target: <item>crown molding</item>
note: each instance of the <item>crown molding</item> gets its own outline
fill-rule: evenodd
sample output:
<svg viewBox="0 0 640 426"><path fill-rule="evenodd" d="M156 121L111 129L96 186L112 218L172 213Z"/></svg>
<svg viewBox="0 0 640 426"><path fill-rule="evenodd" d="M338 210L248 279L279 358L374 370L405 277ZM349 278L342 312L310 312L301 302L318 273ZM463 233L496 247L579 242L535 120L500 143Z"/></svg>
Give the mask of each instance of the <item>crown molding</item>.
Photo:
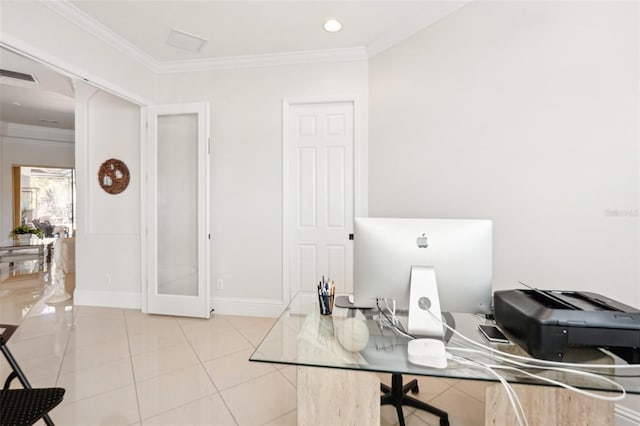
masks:
<svg viewBox="0 0 640 426"><path fill-rule="evenodd" d="M252 55L204 59L180 61L169 61L163 62L156 67L155 73L164 73L190 72L220 70L288 65L316 63L339 62L359 61L368 59L367 53L365 47L359 47L355 48L331 49L326 50L291 52L257 55Z"/></svg>
<svg viewBox="0 0 640 426"><path fill-rule="evenodd" d="M362 47L313 51L291 52L257 55L252 55L176 61L158 61L75 6L67 0L50 1L46 0L39 1L85 31L93 35L114 48L142 64L151 71L157 74L180 72L205 71L244 68L327 62L342 62L364 60L368 59L366 48Z"/></svg>
<svg viewBox="0 0 640 426"><path fill-rule="evenodd" d="M49 1L51 0L40 0L41 3L84 30L116 49L142 64L152 71L157 67L158 63L155 59L146 53L87 14L67 0Z"/></svg>

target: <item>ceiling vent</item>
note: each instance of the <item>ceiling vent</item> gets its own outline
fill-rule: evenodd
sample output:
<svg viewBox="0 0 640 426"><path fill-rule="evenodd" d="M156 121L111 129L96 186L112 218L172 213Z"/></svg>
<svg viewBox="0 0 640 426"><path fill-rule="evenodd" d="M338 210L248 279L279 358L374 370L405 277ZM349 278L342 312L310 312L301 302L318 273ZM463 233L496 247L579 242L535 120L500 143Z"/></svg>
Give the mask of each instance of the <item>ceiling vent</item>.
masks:
<svg viewBox="0 0 640 426"><path fill-rule="evenodd" d="M172 29L169 35L167 42L168 45L184 50L199 53L206 41L206 40L200 37L177 30Z"/></svg>
<svg viewBox="0 0 640 426"><path fill-rule="evenodd" d="M19 72L2 69L0 69L0 77L16 79L19 80L33 83L37 83L36 79L33 75Z"/></svg>

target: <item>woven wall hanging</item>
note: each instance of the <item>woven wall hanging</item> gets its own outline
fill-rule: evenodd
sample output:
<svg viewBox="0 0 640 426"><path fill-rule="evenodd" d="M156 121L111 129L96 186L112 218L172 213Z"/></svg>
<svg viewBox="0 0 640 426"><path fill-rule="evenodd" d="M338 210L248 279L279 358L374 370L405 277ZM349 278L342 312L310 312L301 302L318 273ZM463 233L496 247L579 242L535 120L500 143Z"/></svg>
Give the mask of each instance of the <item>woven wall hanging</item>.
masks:
<svg viewBox="0 0 640 426"><path fill-rule="evenodd" d="M101 164L98 174L99 183L103 190L110 194L118 194L124 191L128 186L130 179L129 170L125 163L117 159L110 159Z"/></svg>

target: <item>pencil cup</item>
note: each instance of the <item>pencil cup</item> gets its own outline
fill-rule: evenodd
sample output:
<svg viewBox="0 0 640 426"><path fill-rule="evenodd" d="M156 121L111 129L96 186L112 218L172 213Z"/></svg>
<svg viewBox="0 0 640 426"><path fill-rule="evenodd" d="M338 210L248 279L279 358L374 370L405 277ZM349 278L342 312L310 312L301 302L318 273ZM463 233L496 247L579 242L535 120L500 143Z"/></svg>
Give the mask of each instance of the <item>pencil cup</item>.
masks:
<svg viewBox="0 0 640 426"><path fill-rule="evenodd" d="M331 315L332 313L334 302L334 295L319 295L318 298L319 298L320 312L323 315Z"/></svg>

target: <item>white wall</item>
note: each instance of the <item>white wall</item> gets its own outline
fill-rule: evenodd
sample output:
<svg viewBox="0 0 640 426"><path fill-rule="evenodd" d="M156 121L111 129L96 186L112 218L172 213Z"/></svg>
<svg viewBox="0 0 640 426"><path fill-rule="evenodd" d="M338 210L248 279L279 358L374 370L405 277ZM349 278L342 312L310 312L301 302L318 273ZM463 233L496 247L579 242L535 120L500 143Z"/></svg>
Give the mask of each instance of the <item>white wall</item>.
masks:
<svg viewBox="0 0 640 426"><path fill-rule="evenodd" d="M140 107L118 97L78 81L75 86L76 114L77 229L76 248L76 289L74 295L75 304L83 305L108 306L139 308L141 300L141 258L140 253L141 223L140 218L141 200L140 145ZM130 171L130 183L126 190L118 194L113 195L103 191L98 182L98 172L102 163L112 158L123 161Z"/></svg>
<svg viewBox="0 0 640 426"><path fill-rule="evenodd" d="M37 126L31 126L0 122L0 240L5 239L13 227L12 194L12 166L35 166L69 168L74 168L74 132Z"/></svg>
<svg viewBox="0 0 640 426"><path fill-rule="evenodd" d="M577 289L596 291L640 308L638 200L639 196L639 169L638 4L634 2L497 2L474 2L370 61L369 213L373 216L404 216L486 218L494 220L494 288L516 288L518 279L541 288Z"/></svg>
<svg viewBox="0 0 640 426"><path fill-rule="evenodd" d="M217 312L276 315L281 311L283 290L282 253L282 99L294 97L316 97L336 95L358 95L362 104L367 105L367 61L344 63L312 64L168 75L161 76L159 83L159 99L164 103L209 101L211 106L212 161L211 166L211 222L212 226L211 281L212 305ZM224 280L224 290L216 290L215 282L219 277ZM366 108L363 108L363 136L366 141Z"/></svg>

